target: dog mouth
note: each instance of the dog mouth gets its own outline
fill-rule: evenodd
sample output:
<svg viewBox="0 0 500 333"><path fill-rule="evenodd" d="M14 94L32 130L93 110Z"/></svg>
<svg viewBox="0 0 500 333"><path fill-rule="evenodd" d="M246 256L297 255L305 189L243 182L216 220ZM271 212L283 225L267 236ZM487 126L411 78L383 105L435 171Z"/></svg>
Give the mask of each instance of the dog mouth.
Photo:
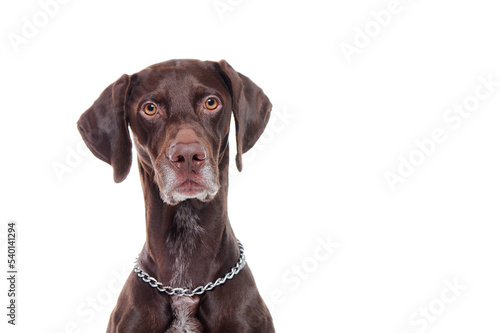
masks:
<svg viewBox="0 0 500 333"><path fill-rule="evenodd" d="M169 194L164 197L168 203L172 204L176 204L182 201L189 199L197 199L203 202L207 202L213 199L218 190L218 186L211 186L206 180L202 178L199 180L194 180L191 178L187 178L176 182Z"/></svg>
<svg viewBox="0 0 500 333"><path fill-rule="evenodd" d="M160 190L160 196L164 202L171 205L175 205L182 201L190 199L197 199L203 202L207 202L212 200L218 192L219 187L216 176L210 169L208 169L197 175L180 175L170 170L164 170L165 172L161 174L157 174L155 177Z"/></svg>
<svg viewBox="0 0 500 333"><path fill-rule="evenodd" d="M177 192L183 195L188 196L195 196L201 193L202 192L207 191L207 188L201 184L191 179L186 179L173 189Z"/></svg>

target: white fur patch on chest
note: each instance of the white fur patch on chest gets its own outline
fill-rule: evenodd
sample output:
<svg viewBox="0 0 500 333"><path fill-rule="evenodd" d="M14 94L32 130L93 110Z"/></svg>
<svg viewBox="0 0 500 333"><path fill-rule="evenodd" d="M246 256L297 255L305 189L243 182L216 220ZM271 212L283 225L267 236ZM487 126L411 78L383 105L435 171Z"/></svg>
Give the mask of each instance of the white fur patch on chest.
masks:
<svg viewBox="0 0 500 333"><path fill-rule="evenodd" d="M199 304L199 297L197 296L190 297L182 296L173 296L171 304L174 316L174 320L171 326L166 333L198 333L202 332L202 326L200 322L196 317L197 312Z"/></svg>
<svg viewBox="0 0 500 333"><path fill-rule="evenodd" d="M189 203L185 202L181 202L178 206L178 209L174 217L172 227L172 233L167 240L167 249L175 258L173 265L175 269L175 274L169 284L175 286L188 286L191 282L190 278L186 275L186 269L197 246L201 240L205 230L199 225L199 218Z"/></svg>
<svg viewBox="0 0 500 333"><path fill-rule="evenodd" d="M167 240L167 250L176 257L173 265L174 269L174 273L169 284L175 286L191 287L192 282L186 271L197 245L201 240L204 231L199 224L199 218L191 206L186 202L181 202L174 217L172 227L172 234ZM196 317L199 305L199 296L194 296L190 297L184 296L171 296L171 305L174 319L170 327L166 333L200 333L203 329L201 323Z"/></svg>

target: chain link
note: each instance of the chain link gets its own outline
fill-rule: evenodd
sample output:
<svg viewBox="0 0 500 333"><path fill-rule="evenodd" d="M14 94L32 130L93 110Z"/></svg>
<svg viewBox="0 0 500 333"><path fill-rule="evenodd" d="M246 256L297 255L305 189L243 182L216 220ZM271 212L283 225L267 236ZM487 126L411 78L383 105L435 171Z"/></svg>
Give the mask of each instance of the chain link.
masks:
<svg viewBox="0 0 500 333"><path fill-rule="evenodd" d="M223 277L218 279L214 282L210 282L203 286L199 286L193 289L177 287L165 286L160 282L145 272L138 264L138 257L135 261L134 270L141 279L152 287L171 296L186 296L191 297L195 295L200 295L207 291L209 291L231 279L242 270L246 263L244 247L241 242L237 240L240 252L240 256L235 266Z"/></svg>

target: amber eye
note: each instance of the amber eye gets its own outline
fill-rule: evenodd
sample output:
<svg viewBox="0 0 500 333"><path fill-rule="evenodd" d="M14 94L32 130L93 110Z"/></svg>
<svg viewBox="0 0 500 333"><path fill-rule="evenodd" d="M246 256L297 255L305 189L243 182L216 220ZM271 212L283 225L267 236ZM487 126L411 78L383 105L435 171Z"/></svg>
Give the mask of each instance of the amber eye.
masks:
<svg viewBox="0 0 500 333"><path fill-rule="evenodd" d="M217 100L214 98L208 98L205 102L205 107L209 110L213 110L217 108L219 104Z"/></svg>
<svg viewBox="0 0 500 333"><path fill-rule="evenodd" d="M152 103L148 103L143 107L143 111L148 115L152 116L152 115L156 114L157 110L157 109L156 105Z"/></svg>

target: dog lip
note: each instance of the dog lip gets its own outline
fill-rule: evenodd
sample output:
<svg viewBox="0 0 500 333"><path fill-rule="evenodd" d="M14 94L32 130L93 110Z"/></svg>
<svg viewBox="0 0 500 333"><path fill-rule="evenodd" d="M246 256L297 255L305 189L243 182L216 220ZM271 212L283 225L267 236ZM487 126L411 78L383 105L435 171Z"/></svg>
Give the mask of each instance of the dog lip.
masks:
<svg viewBox="0 0 500 333"><path fill-rule="evenodd" d="M176 191L182 192L185 193L197 193L202 191L205 190L205 187L191 179L186 179L188 180L183 181L180 185L176 186Z"/></svg>

